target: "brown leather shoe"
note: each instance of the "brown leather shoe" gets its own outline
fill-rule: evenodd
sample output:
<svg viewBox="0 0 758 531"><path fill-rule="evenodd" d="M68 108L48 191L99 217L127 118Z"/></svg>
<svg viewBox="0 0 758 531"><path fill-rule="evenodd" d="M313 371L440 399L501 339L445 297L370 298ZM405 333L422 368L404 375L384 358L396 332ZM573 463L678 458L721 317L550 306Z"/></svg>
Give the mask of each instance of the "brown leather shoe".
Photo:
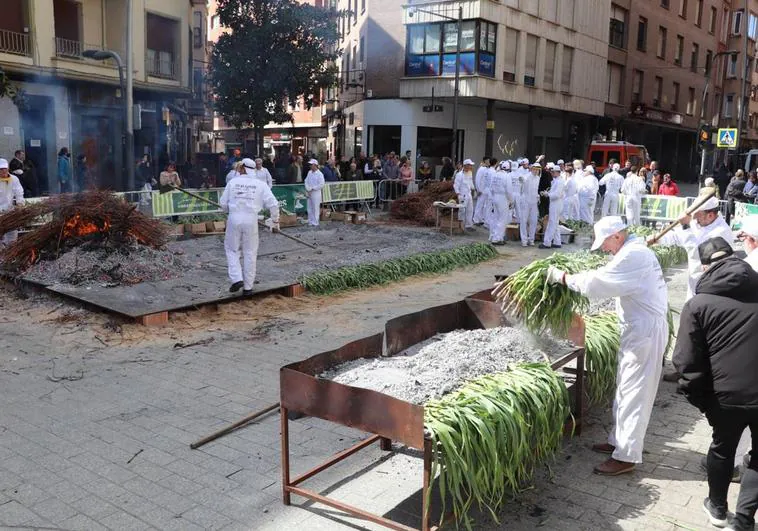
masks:
<svg viewBox="0 0 758 531"><path fill-rule="evenodd" d="M664 373L663 377L663 381L676 383L679 379L679 375L675 370L674 372Z"/></svg>
<svg viewBox="0 0 758 531"><path fill-rule="evenodd" d="M619 461L613 458L610 458L594 468L593 472L596 474L606 476L616 476L627 473L633 472L636 464L627 462Z"/></svg>
<svg viewBox="0 0 758 531"><path fill-rule="evenodd" d="M592 451L599 453L606 454L612 454L615 450L615 446L608 443L598 443L600 444L595 444L591 446Z"/></svg>

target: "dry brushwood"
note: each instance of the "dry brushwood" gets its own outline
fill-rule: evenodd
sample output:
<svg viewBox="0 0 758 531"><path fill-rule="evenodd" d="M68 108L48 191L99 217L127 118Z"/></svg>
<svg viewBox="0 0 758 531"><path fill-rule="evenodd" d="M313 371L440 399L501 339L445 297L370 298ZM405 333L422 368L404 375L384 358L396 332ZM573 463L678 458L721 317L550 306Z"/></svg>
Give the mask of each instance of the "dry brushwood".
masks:
<svg viewBox="0 0 758 531"><path fill-rule="evenodd" d="M450 181L428 183L421 191L405 195L398 199L392 202L390 214L393 219L402 219L429 226L434 225L436 214L433 203L437 201L446 202L457 197L453 189L453 183Z"/></svg>
<svg viewBox="0 0 758 531"><path fill-rule="evenodd" d="M22 206L0 216L0 233L27 227L41 216L52 215L52 220L23 235L0 253L0 261L4 269L14 271L22 270L41 258L56 258L68 247L80 245L94 238L117 245L126 245L136 243L156 248L162 247L167 241L167 230L160 221L147 217L121 198L107 191L91 191L78 194L63 194L32 205Z"/></svg>

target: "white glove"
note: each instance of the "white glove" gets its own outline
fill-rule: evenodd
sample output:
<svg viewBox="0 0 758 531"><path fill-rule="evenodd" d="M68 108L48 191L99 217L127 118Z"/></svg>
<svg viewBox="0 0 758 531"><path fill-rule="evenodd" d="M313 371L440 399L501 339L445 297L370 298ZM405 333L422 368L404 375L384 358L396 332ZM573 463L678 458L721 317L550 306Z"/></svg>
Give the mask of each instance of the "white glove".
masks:
<svg viewBox="0 0 758 531"><path fill-rule="evenodd" d="M538 193L540 194L539 195L543 197L548 197L549 193L546 191L542 191Z"/></svg>
<svg viewBox="0 0 758 531"><path fill-rule="evenodd" d="M20 176L24 173L22 169L18 169L12 172L15 175Z"/></svg>
<svg viewBox="0 0 758 531"><path fill-rule="evenodd" d="M279 222L272 222L269 227L270 232L279 232L280 230L280 226Z"/></svg>
<svg viewBox="0 0 758 531"><path fill-rule="evenodd" d="M566 273L559 269L554 266L549 266L547 273L547 280L549 284L565 284L565 279Z"/></svg>

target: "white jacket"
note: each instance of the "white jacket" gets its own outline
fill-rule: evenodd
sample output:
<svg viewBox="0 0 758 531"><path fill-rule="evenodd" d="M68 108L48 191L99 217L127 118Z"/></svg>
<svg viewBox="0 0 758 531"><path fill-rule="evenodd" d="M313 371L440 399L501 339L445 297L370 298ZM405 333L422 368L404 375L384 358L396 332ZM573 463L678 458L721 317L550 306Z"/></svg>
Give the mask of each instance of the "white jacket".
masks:
<svg viewBox="0 0 758 531"><path fill-rule="evenodd" d="M585 174L580 180L578 184L578 191L579 195L585 198L592 198L596 196L598 192L599 188L599 184L597 179L594 174Z"/></svg>
<svg viewBox="0 0 758 531"><path fill-rule="evenodd" d="M514 198L512 183L511 174L505 171L497 171L495 174L491 176L491 180L489 184L488 195L493 198L501 197L504 196L510 203Z"/></svg>
<svg viewBox="0 0 758 531"><path fill-rule="evenodd" d="M519 198L522 196L523 178L519 170L512 170L509 175L511 180L511 188L515 198Z"/></svg>
<svg viewBox="0 0 758 531"><path fill-rule="evenodd" d="M568 199L578 194L577 180L573 174L567 176L565 180L566 183L564 195L566 199Z"/></svg>
<svg viewBox="0 0 758 531"><path fill-rule="evenodd" d="M539 201L539 193L540 175L534 175L530 172L526 175L524 175L524 179L522 187L522 197L525 204L537 204Z"/></svg>
<svg viewBox="0 0 758 531"><path fill-rule="evenodd" d="M477 170L474 179L474 183L476 190L480 193L484 193L484 178L489 172L490 168L486 166L480 166Z"/></svg>
<svg viewBox="0 0 758 531"><path fill-rule="evenodd" d="M306 192L321 191L325 184L324 176L320 170L315 170L317 171L310 170L307 175L304 184Z"/></svg>
<svg viewBox="0 0 758 531"><path fill-rule="evenodd" d="M454 182L454 191L460 196L470 196L474 188L473 177L471 173L466 173L463 171L461 171L456 174Z"/></svg>
<svg viewBox="0 0 758 531"><path fill-rule="evenodd" d="M229 212L230 216L239 219L257 221L258 214L264 207L270 211L272 221L279 222L279 203L269 187L260 181L250 178L247 174L232 178L225 188L220 200L222 211Z"/></svg>
<svg viewBox="0 0 758 531"><path fill-rule="evenodd" d="M260 181L265 183L270 189L273 185L273 181L272 177L270 173L267 168L256 169L252 169L246 168L247 174L251 176L252 178Z"/></svg>
<svg viewBox="0 0 758 531"><path fill-rule="evenodd" d="M627 200L631 199L632 200L640 201L642 195L646 194L647 190L645 183L642 178L636 175L631 175L626 177L622 186L621 192Z"/></svg>
<svg viewBox="0 0 758 531"><path fill-rule="evenodd" d="M551 186L547 193L551 203L563 200L565 195L566 184L565 180L559 177L554 177L551 182Z"/></svg>
<svg viewBox="0 0 758 531"><path fill-rule="evenodd" d="M624 184L624 177L618 173L613 171L608 173L600 179L599 184L601 186L606 186L606 194L618 195L620 192Z"/></svg>
<svg viewBox="0 0 758 531"><path fill-rule="evenodd" d="M14 200L17 205L23 205L25 202L23 188L19 180L16 176L11 174L8 180L0 180L0 212L4 212L12 209L14 205Z"/></svg>

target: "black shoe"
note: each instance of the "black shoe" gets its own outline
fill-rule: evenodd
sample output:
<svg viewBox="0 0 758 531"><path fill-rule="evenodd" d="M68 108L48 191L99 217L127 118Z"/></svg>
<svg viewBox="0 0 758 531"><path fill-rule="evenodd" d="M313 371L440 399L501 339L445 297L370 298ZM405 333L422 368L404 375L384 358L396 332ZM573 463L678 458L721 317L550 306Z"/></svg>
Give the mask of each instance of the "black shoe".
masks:
<svg viewBox="0 0 758 531"><path fill-rule="evenodd" d="M664 373L663 377L663 381L670 382L678 382L679 378L679 374L676 371L672 372Z"/></svg>
<svg viewBox="0 0 758 531"><path fill-rule="evenodd" d="M562 245L552 245L552 249L553 248L559 249L562 248Z"/></svg>
<svg viewBox="0 0 758 531"><path fill-rule="evenodd" d="M724 528L728 525L727 514L727 508L716 508L711 502L709 498L705 498L703 504L703 509L707 516L712 526L719 528Z"/></svg>
<svg viewBox="0 0 758 531"><path fill-rule="evenodd" d="M496 242L491 242L491 244L497 246L501 246L506 245L506 242L502 241L494 241Z"/></svg>
<svg viewBox="0 0 758 531"><path fill-rule="evenodd" d="M241 280L232 284L229 291L232 293L234 293L238 291L243 288L244 284Z"/></svg>
<svg viewBox="0 0 758 531"><path fill-rule="evenodd" d="M537 247L540 249L551 249L552 247L551 245L547 245L541 244Z"/></svg>
<svg viewBox="0 0 758 531"><path fill-rule="evenodd" d="M243 290L242 295L245 296L252 296L253 292L253 290L251 289L249 290Z"/></svg>

